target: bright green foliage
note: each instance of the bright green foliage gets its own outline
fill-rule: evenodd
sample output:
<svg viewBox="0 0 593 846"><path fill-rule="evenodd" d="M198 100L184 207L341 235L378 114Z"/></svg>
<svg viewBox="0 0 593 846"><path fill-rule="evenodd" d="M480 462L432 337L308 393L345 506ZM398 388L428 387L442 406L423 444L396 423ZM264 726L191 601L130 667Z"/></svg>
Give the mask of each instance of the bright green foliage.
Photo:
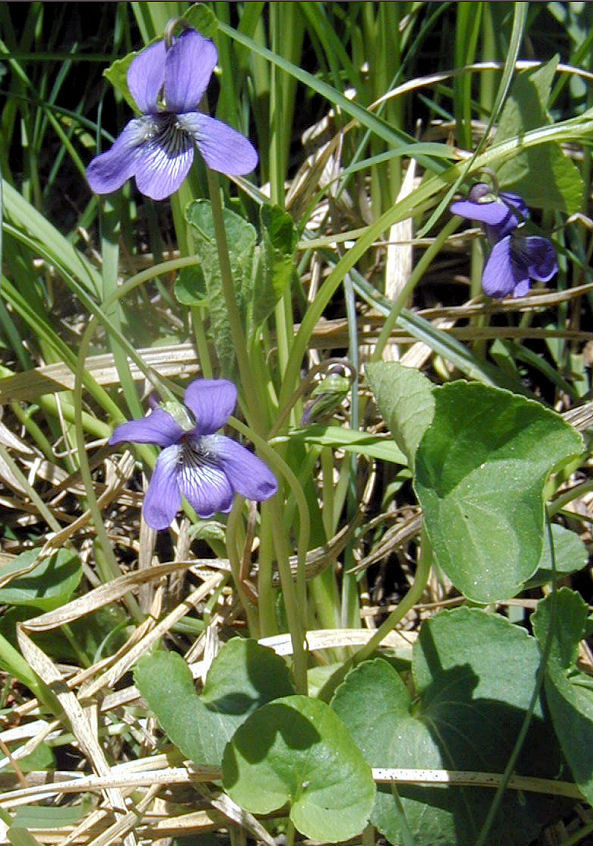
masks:
<svg viewBox="0 0 593 846"><path fill-rule="evenodd" d="M79 556L72 550L62 549L41 560L39 564L30 569L39 556L39 548L23 552L12 561L0 567L0 576L4 580L11 572L18 575L0 590L0 602L16 606L31 606L46 611L58 608L69 600L80 583L82 572Z"/></svg>
<svg viewBox="0 0 593 846"><path fill-rule="evenodd" d="M345 725L325 703L302 696L289 696L266 705L250 717L238 730L226 749L223 762L223 783L229 795L244 808L256 813L270 813L289 803L291 819L298 831L310 838L331 842L345 840L360 834L366 824L373 805L375 790L370 768L353 742Z"/></svg>
<svg viewBox="0 0 593 846"><path fill-rule="evenodd" d="M578 168L564 153L558 143L541 144L537 149L526 150L502 165L497 173L500 185L522 195L528 205L553 209L560 209L570 214L580 210L582 200L583 184ZM524 71L516 76L508 98L502 111L496 136L497 143L517 136L521 137L526 131L547 125L552 122L547 109L553 79L558 63L557 55L545 65L534 70Z"/></svg>
<svg viewBox="0 0 593 846"><path fill-rule="evenodd" d="M577 593L563 589L540 601L540 588L581 569L589 553L577 534L587 519L574 508L568 528L544 523L544 501L566 482L552 514L590 491L590 459L577 432L544 405L566 409L590 398L587 324L593 243L586 221L591 195L593 3L189 3L169 2L97 4L55 15L50 4L0 4L2 217L0 325L4 550L25 552L0 568L0 712L12 752L58 716L47 741L18 762L26 773L60 766L87 767L76 723L42 704L48 664L29 667L16 636L18 624L125 577L127 592L73 621L31 636L64 678L84 669L71 691L86 709L88 685L100 679L102 701L91 726L110 768L124 755L131 765L153 768L145 737L147 709L182 755L214 769L202 797L219 795L221 772L230 797L250 812L273 815L262 821L273 838L292 837L369 844L384 835L397 846L528 846L546 823L571 810L570 800L507 789L491 831L478 838L496 792L487 788L373 784L371 765L504 772L526 719L532 722L515 769L519 774L574 781L593 803L593 684L577 665L578 642L587 630L587 608ZM209 174L201 156L169 203L150 202L131 179L111 197L91 195L84 169L137 112L125 78L133 58L179 17L216 42L218 61L202 107L249 136L260 163L246 178ZM254 447L278 477L279 493L260 508L244 502L206 522L189 513L156 539L140 525L142 470L104 443L124 414L143 416L149 393L176 403L197 369L208 377L233 376L239 393L233 436ZM487 179L522 195L534 211L523 232L552 238L560 272L526 302L487 303L480 295L484 240L450 215L452 198ZM497 614L468 607L417 620L416 644L377 658L392 630L418 606L448 593L451 585L471 600L490 604L528 589L539 606L529 637L529 607L523 609L525 631ZM167 597L164 618L176 603L182 614L135 669L139 701L114 656L127 640L129 648L156 607L146 564L171 560L190 567ZM58 796L0 814L13 846L36 846L29 828L76 824L92 807ZM202 694L180 652L195 649L214 628L224 642L237 629L250 637L228 640L210 667ZM363 646L363 632L337 632L330 648L307 651L312 629L363 627L380 589L393 610L375 615L379 631ZM140 816L128 839L144 840L155 806L139 786L125 800ZM204 559L216 570L215 587L186 615L185 588L203 576ZM335 357L347 357L348 379L311 390L312 382ZM254 638L290 634L292 654L281 658ZM39 562L39 546L63 530L70 546ZM195 808L184 786L167 807L173 818ZM222 830L172 840L209 846L229 834ZM147 443L135 455L149 477L158 452ZM549 57L551 42L562 56L521 71L516 60ZM386 344L418 370L378 360ZM320 400L307 426L296 428L308 398ZM10 458L26 483L10 490ZM6 765L2 784L18 790L17 774ZM322 425L338 407L345 425ZM14 704L25 733L12 735ZM401 289L389 290L402 258ZM27 687L43 706L29 711ZM81 839L98 836L83 820ZM243 842L249 822L230 839ZM574 425L587 426L587 405Z"/></svg>
<svg viewBox="0 0 593 846"><path fill-rule="evenodd" d="M211 665L202 697L197 695L193 678L185 661L175 653L158 652L141 659L134 672L135 683L170 739L189 758L199 764L219 765L226 742L231 738L235 730L253 711L271 699L291 693L293 689L285 662L271 650L261 646L252 640L233 638L225 645Z"/></svg>
<svg viewBox="0 0 593 846"><path fill-rule="evenodd" d="M537 568L542 552L544 527L543 486L552 469L582 448L582 440L575 430L541 405L499 389L463 382L458 382L434 389L435 407L433 424L426 431L416 454L416 492L424 509L425 527L438 563L459 590L472 600L485 603L514 596Z"/></svg>
<svg viewBox="0 0 593 846"><path fill-rule="evenodd" d="M372 766L503 772L534 691L539 660L536 641L501 617L475 609L462 609L444 612L424 624L413 650L412 675L414 686L412 693L389 663L382 659L365 662L350 672L331 703ZM489 789L434 786L402 786L398 788L407 822L417 846L474 845L494 794ZM508 791L488 843L510 846L526 846L550 816L558 812L558 806L547 797ZM552 727L537 704L516 772L552 778L559 775L559 753ZM380 787L371 820L392 844L402 843L402 821L388 785Z"/></svg>
<svg viewBox="0 0 593 846"><path fill-rule="evenodd" d="M258 246L256 229L233 210L225 208L223 214L237 303L246 333L254 333L273 310L276 303L290 285L296 246L296 230L289 215L278 208L272 207L261 213L262 237ZM186 268L180 275L175 287L177 298L185 305L208 305L211 321L211 336L224 373L229 374L234 370L236 356L223 289L210 201L198 200L190 204L186 211L186 217L196 237L196 251L201 262L197 268Z"/></svg>
<svg viewBox="0 0 593 846"><path fill-rule="evenodd" d="M550 595L541 601L533 618L534 632L543 651L551 638L549 659L546 666L545 693L553 724L562 748L577 784L589 802L593 802L593 688L591 677L577 670L576 665L579 642L585 635L587 616L587 605L577 593L563 587L555 594Z"/></svg>
<svg viewBox="0 0 593 846"><path fill-rule="evenodd" d="M435 402L432 393L433 385L420 371L402 366L395 362L378 362L366 365L367 378L383 418L387 424L397 444L407 456L411 467L413 466L417 448L426 429L432 423Z"/></svg>

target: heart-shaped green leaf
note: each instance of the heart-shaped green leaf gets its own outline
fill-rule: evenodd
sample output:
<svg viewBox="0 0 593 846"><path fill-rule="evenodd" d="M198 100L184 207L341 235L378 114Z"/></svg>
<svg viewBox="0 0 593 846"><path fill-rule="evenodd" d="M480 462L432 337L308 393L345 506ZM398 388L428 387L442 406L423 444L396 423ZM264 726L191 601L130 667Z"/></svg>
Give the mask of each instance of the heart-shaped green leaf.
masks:
<svg viewBox="0 0 593 846"><path fill-rule="evenodd" d="M255 712L238 730L226 748L223 761L223 784L232 799L245 809L255 813L270 813L290 803L290 816L297 830L309 838L330 842L345 840L360 834L366 824L373 805L375 790L371 770L342 722L331 708L321 701L295 695L272 702Z"/></svg>
<svg viewBox="0 0 593 846"><path fill-rule="evenodd" d="M474 608L443 612L424 624L413 651L412 671L415 689L412 694L392 666L382 659L365 662L349 673L331 703L372 766L502 772L509 758L534 691L540 658L535 640L503 618ZM474 846L492 800L493 791L483 788L415 786L399 785L398 790L415 846ZM487 842L509 846L525 846L560 807L547 797L507 790L499 816ZM559 776L560 756L552 729L538 704L516 769L519 773L551 778ZM401 817L389 787L380 787L371 820L394 845L404 842Z"/></svg>
<svg viewBox="0 0 593 846"><path fill-rule="evenodd" d="M198 696L190 670L182 657L174 653L158 652L144 657L139 661L134 673L135 683L169 738L186 756L198 764L219 765L225 745L240 724L255 710L270 700L293 692L286 663L271 650L250 639L233 638L223 647L211 665L202 697Z"/></svg>
<svg viewBox="0 0 593 846"><path fill-rule="evenodd" d="M543 485L552 469L582 449L582 440L578 433L558 416L537 403L503 390L474 383L457 382L434 389L435 407L433 422L426 431L417 451L415 488L425 516L425 527L437 561L457 588L474 601L486 603L514 596L537 568L541 557L544 529Z"/></svg>

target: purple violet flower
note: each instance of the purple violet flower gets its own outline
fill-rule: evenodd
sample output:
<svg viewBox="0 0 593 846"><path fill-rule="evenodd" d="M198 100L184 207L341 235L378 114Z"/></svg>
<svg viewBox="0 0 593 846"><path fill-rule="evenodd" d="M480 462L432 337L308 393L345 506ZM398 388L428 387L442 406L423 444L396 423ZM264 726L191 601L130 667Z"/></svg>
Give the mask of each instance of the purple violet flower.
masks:
<svg viewBox="0 0 593 846"><path fill-rule="evenodd" d="M259 158L252 144L235 129L198 111L199 106L218 58L215 43L189 28L183 32L168 49L164 40L147 47L131 62L127 74L128 87L142 115L129 121L110 150L94 158L86 170L90 187L96 194L108 194L118 189L133 175L140 192L156 200L164 199L176 191L186 177L193 160L195 143L209 168L226 174L239 175L248 173L256 167Z"/></svg>
<svg viewBox="0 0 593 846"><path fill-rule="evenodd" d="M554 276L558 269L556 253L551 241L543 237L523 234L522 224L529 216L528 209L522 197L506 191L496 195L489 186L479 182L470 190L469 199L453 203L450 209L453 213L465 218L482 222L489 242L492 248L483 272L482 285L484 292L489 296L496 298L525 296L530 288L531 281L546 283Z"/></svg>
<svg viewBox="0 0 593 846"><path fill-rule="evenodd" d="M143 515L148 525L157 530L168 528L181 505L181 495L185 497L200 517L207 518L218 512L230 512L235 493L256 501L266 500L277 492L277 482L275 476L257 456L235 441L223 435L215 434L226 422L234 409L237 397L236 387L227 380L198 379L192 382L185 391L185 405L169 403L151 412L148 417L129 421L117 426L109 441L111 445L127 442L155 444L164 447L157 460L143 505Z"/></svg>

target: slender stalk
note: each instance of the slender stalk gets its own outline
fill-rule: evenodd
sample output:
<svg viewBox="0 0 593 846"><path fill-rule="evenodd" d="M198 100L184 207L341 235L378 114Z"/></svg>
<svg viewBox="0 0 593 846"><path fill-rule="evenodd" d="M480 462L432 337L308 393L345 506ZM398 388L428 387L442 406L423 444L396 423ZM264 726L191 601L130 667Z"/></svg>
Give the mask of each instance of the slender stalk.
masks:
<svg viewBox="0 0 593 846"><path fill-rule="evenodd" d="M227 522L226 543L227 552L236 589L247 618L250 636L256 638L261 636L257 610L249 599L242 585L240 571L241 567L237 539L237 535L241 519L243 501L237 498L232 509Z"/></svg>
<svg viewBox="0 0 593 846"><path fill-rule="evenodd" d="M305 628L303 621L306 617L306 606L300 605L297 598L299 585L295 587L289 561L289 549L286 536L282 524L282 516L279 503L273 497L268 504L271 515L273 537L281 583L293 650L293 669L296 691L306 695L307 691L307 653L304 645L305 633ZM299 575L304 573L304 567L299 567Z"/></svg>
<svg viewBox="0 0 593 846"><path fill-rule="evenodd" d="M298 567L296 585L293 579L289 561L289 551L280 502L277 495L264 504L269 510L275 549L293 648L294 674L298 692L307 693L307 655L304 646L304 636L305 628L303 621L307 619L305 568L306 555L310 536L310 518L305 497L297 479L293 472L287 464L266 441L235 418L231 417L228 422L240 432L252 440L258 452L279 478L284 478L295 497L299 514L299 528L297 552Z"/></svg>
<svg viewBox="0 0 593 846"><path fill-rule="evenodd" d="M359 428L358 377L359 368L357 318L355 297L351 275L347 273L344 279L344 291L348 324L349 346L349 359L353 369L354 377L351 388L350 428L355 431ZM355 563L353 556L353 545L350 541L344 552L344 569L342 583L342 606L341 610L342 626L347 627L360 627L360 605L357 575L349 572ZM358 469L357 456L353 454L345 459L349 466L350 471L348 484L347 501L347 521L351 522L358 509L357 486L357 473Z"/></svg>
<svg viewBox="0 0 593 846"><path fill-rule="evenodd" d="M369 641L357 651L353 657L353 663L357 664L369 657L378 647L387 634L409 613L421 598L427 584L433 560L432 548L423 529L418 565L413 585L394 611L390 613L386 620L382 623Z"/></svg>
<svg viewBox="0 0 593 846"><path fill-rule="evenodd" d="M265 430L263 410L265 400L260 394L259 385L253 378L249 362L248 349L236 297L222 208L217 175L208 168L207 175L220 268L224 297L239 370L242 390L251 425L262 435Z"/></svg>

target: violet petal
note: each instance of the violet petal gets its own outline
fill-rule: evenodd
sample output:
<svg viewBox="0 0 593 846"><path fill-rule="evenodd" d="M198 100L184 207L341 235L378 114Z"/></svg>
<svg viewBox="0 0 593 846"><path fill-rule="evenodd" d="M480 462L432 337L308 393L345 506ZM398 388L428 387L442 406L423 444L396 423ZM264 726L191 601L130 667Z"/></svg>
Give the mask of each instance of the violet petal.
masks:
<svg viewBox="0 0 593 846"><path fill-rule="evenodd" d="M480 203L467 200L461 200L453 203L450 207L451 212L467 219L479 221L492 226L499 226L506 222L510 214L512 214L506 204L500 200Z"/></svg>
<svg viewBox="0 0 593 846"><path fill-rule="evenodd" d="M212 434L225 425L228 419L233 412L237 401L237 389L233 383L224 379L196 379L185 390L184 402L192 412L197 422L193 432L198 435Z"/></svg>
<svg viewBox="0 0 593 846"><path fill-rule="evenodd" d="M192 135L207 165L212 169L230 175L241 175L246 174L254 170L258 162L258 156L257 152L249 140L236 130L224 123L201 113L193 112L179 116L179 124Z"/></svg>
<svg viewBox="0 0 593 846"><path fill-rule="evenodd" d="M179 453L182 448L178 446L171 446L162 451L158 457L143 504L143 515L147 524L154 529L158 530L168 528L181 506L181 497L177 478Z"/></svg>
<svg viewBox="0 0 593 846"><path fill-rule="evenodd" d="M149 116L146 116L129 121L110 149L96 157L91 161L87 169L87 179L92 190L98 194L108 194L120 188L134 174L140 150L153 133L155 129L155 120Z"/></svg>
<svg viewBox="0 0 593 846"><path fill-rule="evenodd" d="M146 418L131 420L117 426L109 440L110 445L118 444L123 442L155 444L162 447L167 447L177 443L184 433L181 427L168 412L159 408L151 412Z"/></svg>
<svg viewBox="0 0 593 846"><path fill-rule="evenodd" d="M166 108L168 112L182 113L196 111L207 87L218 58L215 44L209 39L203 37L196 30L185 30L169 49L167 53L164 77Z"/></svg>
<svg viewBox="0 0 593 846"><path fill-rule="evenodd" d="M264 462L256 455L232 439L218 435L205 439L220 463L234 490L246 498L258 501L267 500L277 492L278 487L276 477Z"/></svg>
<svg viewBox="0 0 593 846"><path fill-rule="evenodd" d="M530 277L536 281L544 283L548 282L554 276L558 269L557 257L553 244L546 238L539 236L526 236L524 239L525 245L523 249L528 258L528 268Z"/></svg>
<svg viewBox="0 0 593 846"><path fill-rule="evenodd" d="M497 243L492 248L484 269L482 280L482 286L484 291L489 297L502 298L513 293L516 286L529 279L528 269L511 257L512 241L512 236L508 235Z"/></svg>
<svg viewBox="0 0 593 846"><path fill-rule="evenodd" d="M166 115L159 120L159 131L141 147L137 155L135 169L136 184L140 192L156 201L167 198L179 188L186 177L193 161L194 153L192 138L177 126L174 116Z"/></svg>
<svg viewBox="0 0 593 846"><path fill-rule="evenodd" d="M161 40L149 46L133 59L127 71L127 81L129 89L138 107L143 114L153 114L157 112L157 104L159 93L165 81L165 64L167 53L165 42Z"/></svg>
<svg viewBox="0 0 593 846"><path fill-rule="evenodd" d="M513 291L512 296L516 298L527 296L528 292L529 294L531 280L528 278L520 281L515 287Z"/></svg>
<svg viewBox="0 0 593 846"><path fill-rule="evenodd" d="M511 192L500 192L499 197L516 216L519 223L529 219L529 209L523 198L518 194Z"/></svg>
<svg viewBox="0 0 593 846"><path fill-rule="evenodd" d="M234 493L230 483L222 468L214 461L201 455L198 449L194 460L184 459L178 464L177 479L180 491L201 518L207 518L218 512L226 513L232 508Z"/></svg>

